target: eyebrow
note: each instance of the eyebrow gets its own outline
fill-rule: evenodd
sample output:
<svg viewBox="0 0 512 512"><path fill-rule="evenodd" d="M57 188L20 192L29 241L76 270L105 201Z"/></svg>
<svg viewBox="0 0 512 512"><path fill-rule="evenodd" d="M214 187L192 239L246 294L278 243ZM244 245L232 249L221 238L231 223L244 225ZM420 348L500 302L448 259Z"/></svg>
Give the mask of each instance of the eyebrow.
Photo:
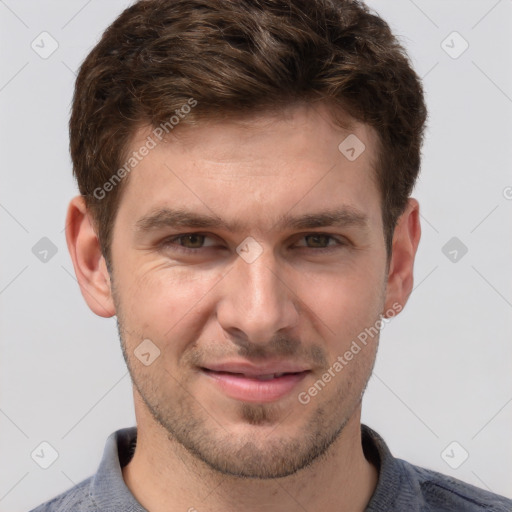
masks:
<svg viewBox="0 0 512 512"><path fill-rule="evenodd" d="M159 230L165 228L184 228L207 229L214 228L234 232L242 232L245 225L239 221L227 222L218 216L201 214L182 209L159 208L140 218L136 223L136 232L140 233ZM353 207L346 206L342 208L326 210L295 216L288 214L283 215L271 228L277 227L283 229L307 229L323 227L357 227L363 229L368 229L368 217L363 213Z"/></svg>

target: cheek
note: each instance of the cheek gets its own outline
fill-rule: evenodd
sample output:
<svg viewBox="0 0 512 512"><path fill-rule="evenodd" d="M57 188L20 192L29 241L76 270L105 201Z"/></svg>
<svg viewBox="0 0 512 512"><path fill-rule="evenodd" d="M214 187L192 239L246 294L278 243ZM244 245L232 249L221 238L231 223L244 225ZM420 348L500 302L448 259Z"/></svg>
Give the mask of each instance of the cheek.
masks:
<svg viewBox="0 0 512 512"><path fill-rule="evenodd" d="M147 337L163 344L170 338L176 337L176 333L185 330L193 330L198 324L198 315L204 315L204 309L208 302L206 299L210 291L222 277L221 272L213 270L199 273L193 269L187 269L154 264L145 268L140 267L138 272L126 270L126 278L118 288L124 320L128 331L136 333L140 336ZM178 336L184 345L189 341L182 337Z"/></svg>
<svg viewBox="0 0 512 512"><path fill-rule="evenodd" d="M344 271L340 269L339 273L332 273L314 276L301 284L300 298L307 307L305 313L317 322L318 331L325 333L326 339L332 339L332 349L341 350L361 333L366 328L374 325L382 310L384 303L384 277L378 271L374 270L368 265ZM309 308L310 314L306 313Z"/></svg>

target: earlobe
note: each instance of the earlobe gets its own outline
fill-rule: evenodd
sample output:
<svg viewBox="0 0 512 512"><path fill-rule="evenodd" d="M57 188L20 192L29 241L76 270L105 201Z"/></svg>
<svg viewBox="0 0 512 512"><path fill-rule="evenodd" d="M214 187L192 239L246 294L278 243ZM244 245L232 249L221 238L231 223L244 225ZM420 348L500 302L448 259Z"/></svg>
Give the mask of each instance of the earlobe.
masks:
<svg viewBox="0 0 512 512"><path fill-rule="evenodd" d="M397 303L404 307L413 289L413 270L415 258L421 235L421 229L419 215L419 204L417 200L413 198L409 198L407 206L404 212L399 219L394 232L391 259L387 281L385 311L389 311Z"/></svg>
<svg viewBox="0 0 512 512"><path fill-rule="evenodd" d="M91 310L97 315L108 318L116 314L112 295L110 279L105 260L102 254L98 238L93 225L92 219L82 196L76 196L69 204L66 222L66 240L78 282L83 296Z"/></svg>

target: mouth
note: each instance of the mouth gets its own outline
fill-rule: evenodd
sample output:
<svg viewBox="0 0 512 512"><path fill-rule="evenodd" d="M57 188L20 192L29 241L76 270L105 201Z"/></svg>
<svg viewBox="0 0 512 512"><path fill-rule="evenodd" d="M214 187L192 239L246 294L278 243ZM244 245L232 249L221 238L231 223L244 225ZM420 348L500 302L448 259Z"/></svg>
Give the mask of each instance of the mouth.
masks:
<svg viewBox="0 0 512 512"><path fill-rule="evenodd" d="M223 393L233 399L247 402L260 403L272 402L281 399L290 394L293 389L310 373L310 370L305 370L293 372L284 372L260 373L253 371L247 372L233 372L222 370L213 370L209 368L201 368L201 372L208 378L212 380Z"/></svg>

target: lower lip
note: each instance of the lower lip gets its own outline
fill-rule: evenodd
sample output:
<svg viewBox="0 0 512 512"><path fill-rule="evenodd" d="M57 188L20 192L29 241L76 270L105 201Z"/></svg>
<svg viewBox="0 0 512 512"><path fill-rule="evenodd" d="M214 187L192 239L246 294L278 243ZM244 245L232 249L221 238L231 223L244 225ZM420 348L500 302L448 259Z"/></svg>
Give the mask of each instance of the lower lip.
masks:
<svg viewBox="0 0 512 512"><path fill-rule="evenodd" d="M226 372L216 372L207 370L203 370L203 374L215 381L225 394L231 398L247 402L263 403L275 401L287 395L305 378L309 371L288 374L268 380L260 380Z"/></svg>

